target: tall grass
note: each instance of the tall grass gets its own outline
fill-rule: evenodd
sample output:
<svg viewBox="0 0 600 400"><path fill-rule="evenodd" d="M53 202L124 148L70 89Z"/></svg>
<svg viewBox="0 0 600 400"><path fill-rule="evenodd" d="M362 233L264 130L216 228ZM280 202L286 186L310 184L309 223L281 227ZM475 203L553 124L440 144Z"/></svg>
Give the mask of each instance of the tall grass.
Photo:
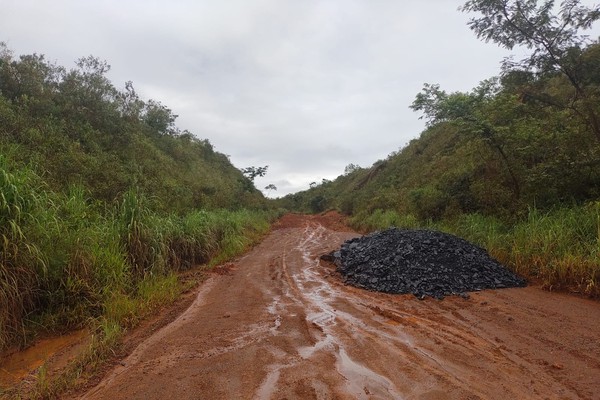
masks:
<svg viewBox="0 0 600 400"><path fill-rule="evenodd" d="M530 210L526 218L511 225L505 224L494 218L477 215L466 215L442 228L478 243L509 268L518 273L540 283L549 290L565 290L579 293L592 297L600 297L600 259L599 254L600 236L599 203L569 208L561 208L544 212L534 209Z"/></svg>
<svg viewBox="0 0 600 400"><path fill-rule="evenodd" d="M371 231L389 228L390 227L396 227L410 229L416 228L422 226L418 219L412 214L401 214L391 210L386 210L377 209L372 214L360 213L350 219L350 224L356 229L360 231Z"/></svg>
<svg viewBox="0 0 600 400"><path fill-rule="evenodd" d="M451 221L417 223L412 216L401 216L392 211L378 212L368 215L355 217L352 221L355 227L368 230L383 229L392 226L410 228L421 227L441 230L460 236L485 248L497 259L512 270L532 280L540 282L542 286L550 290L565 290L596 298L600 297L600 203L592 203L587 205L561 208L544 212L532 208L524 219L510 224L493 217L476 214L468 214Z"/></svg>
<svg viewBox="0 0 600 400"><path fill-rule="evenodd" d="M31 241L28 234L29 227L36 223L35 214L40 207L41 199L34 189L39 180L29 169L13 173L7 170L6 160L0 156L0 350L22 335L23 329L22 320L35 303L39 281L46 270L43 256L38 249L35 243Z"/></svg>
<svg viewBox="0 0 600 400"><path fill-rule="evenodd" d="M61 331L88 325L97 326L104 321L126 328L136 324L142 316L177 297L183 289L175 274L199 264L216 264L241 253L269 229L270 213L257 211L199 210L185 215L158 214L148 206L149 202L143 195L132 190L126 192L115 206L93 201L82 187L74 186L65 193L53 193L43 186L42 180L27 168L13 168L4 158L0 159L0 352L10 346L24 345L40 331Z"/></svg>

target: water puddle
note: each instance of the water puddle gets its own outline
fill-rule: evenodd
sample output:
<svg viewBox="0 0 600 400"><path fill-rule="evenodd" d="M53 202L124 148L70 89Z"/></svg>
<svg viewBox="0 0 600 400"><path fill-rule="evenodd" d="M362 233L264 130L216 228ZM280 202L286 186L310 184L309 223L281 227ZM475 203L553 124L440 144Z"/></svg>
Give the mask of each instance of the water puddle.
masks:
<svg viewBox="0 0 600 400"><path fill-rule="evenodd" d="M67 335L40 340L39 342L25 350L14 353L1 360L0 365L0 387L9 387L16 384L30 373L41 366L51 357L62 350L76 343L85 338L88 334L87 330L80 330Z"/></svg>
<svg viewBox="0 0 600 400"><path fill-rule="evenodd" d="M282 366L278 365L272 370L268 373L266 378L259 389L256 394L256 398L262 400L266 400L270 399L276 388L277 381L279 380L280 372Z"/></svg>
<svg viewBox="0 0 600 400"><path fill-rule="evenodd" d="M270 329L271 334L274 336L278 334L278 330L280 327L282 322L282 318L279 312L280 307L281 309L280 302L280 296L274 296L271 304L267 308L268 313L274 317L275 317L274 325Z"/></svg>
<svg viewBox="0 0 600 400"><path fill-rule="evenodd" d="M337 367L339 372L346 378L347 388L350 393L358 399L368 399L374 396L398 399L402 398L399 393L395 391L394 386L389 380L370 369L352 360L348 355L344 349L340 347L338 352Z"/></svg>
<svg viewBox="0 0 600 400"><path fill-rule="evenodd" d="M294 250L301 256L302 264L300 270L289 277L293 283L291 298L302 305L306 313L306 321L316 329L313 333L314 345L296 348L301 360L309 360L322 351L334 354L336 361L336 370L344 377L346 389L354 398L362 399L373 398L401 398L392 382L385 377L365 366L351 359L344 348L343 341L337 334L337 330L342 329L349 331L351 335L375 335L393 343L397 341L405 342L408 340L395 332L386 332L367 325L359 319L348 313L337 309L334 305L338 299L338 292L319 274L319 259L313 255L324 241L325 229L321 226L306 228L303 238ZM296 359L288 364L282 363L272 364L256 395L257 398L264 399L270 398L275 391L282 370L297 362ZM283 304L279 296L273 296L272 302L267 306L268 313L275 318L275 325L270 330L275 335L279 327Z"/></svg>

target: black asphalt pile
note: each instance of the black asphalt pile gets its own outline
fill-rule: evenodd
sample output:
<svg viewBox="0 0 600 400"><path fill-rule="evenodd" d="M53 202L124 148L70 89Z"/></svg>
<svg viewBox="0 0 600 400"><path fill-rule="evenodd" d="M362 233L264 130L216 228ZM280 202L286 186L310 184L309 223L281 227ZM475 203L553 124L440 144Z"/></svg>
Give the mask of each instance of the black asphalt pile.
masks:
<svg viewBox="0 0 600 400"><path fill-rule="evenodd" d="M467 292L491 289L526 286L526 282L489 256L485 250L461 238L445 233L428 230L409 230L393 228L346 241L339 251L333 252L333 258L338 270L348 284L374 291L389 293L411 293L420 298L428 296L439 298L452 294L463 295Z"/></svg>

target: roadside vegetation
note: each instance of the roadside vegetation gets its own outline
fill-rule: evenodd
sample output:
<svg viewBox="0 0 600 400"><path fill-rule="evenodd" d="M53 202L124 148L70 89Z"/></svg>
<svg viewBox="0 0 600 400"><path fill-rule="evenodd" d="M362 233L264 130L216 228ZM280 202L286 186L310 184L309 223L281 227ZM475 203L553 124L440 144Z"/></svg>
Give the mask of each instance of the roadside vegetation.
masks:
<svg viewBox="0 0 600 400"><path fill-rule="evenodd" d="M522 60L504 59L500 75L482 82L471 91L448 93L436 84L425 84L411 107L427 120L427 128L419 137L366 169L350 163L342 175L333 181L324 180L307 191L287 196L279 205L311 213L335 208L351 216L354 226L364 231L396 226L413 228L431 227L457 234L482 245L501 261L522 275L541 282L549 289L565 289L600 298L600 205L600 44L580 34L600 18L600 9L583 7L578 1L564 1L555 9L553 2L478 0L466 2L462 9L474 16L469 25L478 37L509 49L518 46L530 49L531 55Z"/></svg>
<svg viewBox="0 0 600 400"><path fill-rule="evenodd" d="M176 299L196 281L180 277L181 272L222 263L245 251L265 234L276 214L249 177L233 166L225 155L215 151L210 143L176 127L174 114L158 101L140 99L130 82L120 91L106 77L109 65L93 57L82 58L71 70L52 64L37 54L15 57L5 45L0 43L0 352L25 347L41 336L85 328L93 334L93 342L87 354L71 368L72 379L109 356L125 331L153 312ZM69 379L56 381L45 375L42 367L38 379L38 396L51 397L70 384Z"/></svg>
<svg viewBox="0 0 600 400"><path fill-rule="evenodd" d="M240 210L197 210L182 215L157 213L148 208L145 196L132 190L126 191L120 200L111 205L94 203L82 187L74 187L66 193L50 192L34 172L28 169L12 170L6 167L6 160L0 159L3 163L1 208L2 228L2 251L0 301L0 344L3 349L16 345L25 346L39 335L86 328L93 333L94 340L84 357L72 367L71 374L79 376L84 369L99 363L109 356L125 330L134 327L151 313L177 299L183 291L194 285L195 281L178 279L178 273L203 265L210 266L225 261L241 253L261 238L269 229L272 212ZM58 392L72 381L68 380L52 380L42 374L39 378L37 390L42 398Z"/></svg>
<svg viewBox="0 0 600 400"><path fill-rule="evenodd" d="M87 369L107 359L125 331L158 308L174 300L194 282L181 281L179 273L201 265L212 266L240 254L267 232L278 208L315 213L334 208L350 216L353 226L364 232L393 226L435 228L462 236L488 249L491 254L520 274L543 283L546 288L572 291L600 298L600 44L579 34L600 18L600 10L586 8L574 0L562 2L556 15L551 2L480 0L466 2L462 10L476 14L469 25L479 37L510 49L518 45L532 50L524 61L505 60L500 76L482 82L471 91L448 93L436 84L425 84L411 107L429 122L421 136L366 169L351 163L337 180L311 184L310 190L270 202L254 187L253 177L265 175L268 166L237 169L207 141L175 126L176 114L158 101L141 99L130 81L118 89L107 77L110 65L94 57L83 57L72 70L49 62L40 54L16 56L0 42L0 352L25 346L41 335L86 327L94 334L89 351L67 371L64 380L50 380L41 368L35 396L54 397Z"/></svg>

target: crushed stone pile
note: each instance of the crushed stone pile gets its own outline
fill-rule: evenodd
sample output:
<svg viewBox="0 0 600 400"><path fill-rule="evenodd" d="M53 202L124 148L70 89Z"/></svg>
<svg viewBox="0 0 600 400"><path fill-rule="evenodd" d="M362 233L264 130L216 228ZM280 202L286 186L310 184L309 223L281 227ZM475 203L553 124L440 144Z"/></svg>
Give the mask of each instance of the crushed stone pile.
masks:
<svg viewBox="0 0 600 400"><path fill-rule="evenodd" d="M332 254L333 260L346 283L369 290L397 294L412 293L420 299L429 296L440 299L448 295L464 295L468 292L479 290L526 286L526 281L513 273L491 257L485 250L465 240L450 234L428 230L413 230L393 228L344 242L340 250Z"/></svg>

